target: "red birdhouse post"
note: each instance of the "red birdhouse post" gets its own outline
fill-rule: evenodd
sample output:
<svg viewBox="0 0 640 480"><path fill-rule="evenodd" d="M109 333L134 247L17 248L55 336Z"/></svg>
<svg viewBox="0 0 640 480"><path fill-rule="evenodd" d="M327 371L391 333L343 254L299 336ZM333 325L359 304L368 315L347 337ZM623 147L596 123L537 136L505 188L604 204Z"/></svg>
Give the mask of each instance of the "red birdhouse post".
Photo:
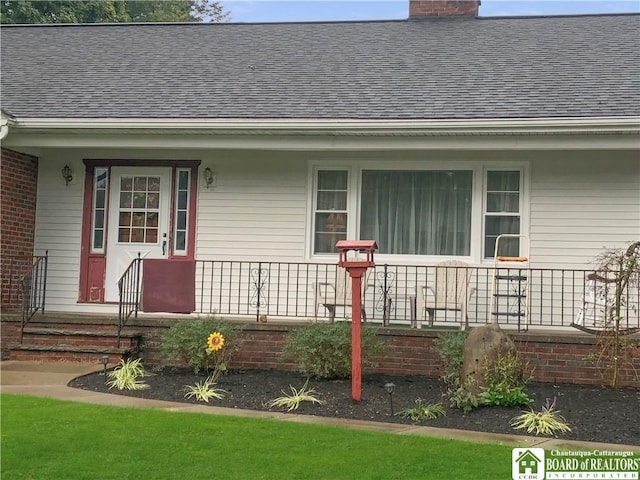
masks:
<svg viewBox="0 0 640 480"><path fill-rule="evenodd" d="M339 253L339 259L338 266L346 269L352 279L352 398L356 401L361 401L362 366L361 341L362 297L362 278L367 269L374 266L373 255L378 246L374 240L342 240L337 242L336 247ZM355 252L350 257L349 252Z"/></svg>

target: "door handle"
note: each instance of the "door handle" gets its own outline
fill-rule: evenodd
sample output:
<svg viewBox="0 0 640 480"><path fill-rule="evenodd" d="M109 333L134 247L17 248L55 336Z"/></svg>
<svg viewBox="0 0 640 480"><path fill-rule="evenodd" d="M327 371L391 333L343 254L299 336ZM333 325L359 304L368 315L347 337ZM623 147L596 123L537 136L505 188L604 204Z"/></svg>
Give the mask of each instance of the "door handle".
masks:
<svg viewBox="0 0 640 480"><path fill-rule="evenodd" d="M162 255L164 256L166 255L167 239L166 241L167 234L165 233L163 234L162 251Z"/></svg>

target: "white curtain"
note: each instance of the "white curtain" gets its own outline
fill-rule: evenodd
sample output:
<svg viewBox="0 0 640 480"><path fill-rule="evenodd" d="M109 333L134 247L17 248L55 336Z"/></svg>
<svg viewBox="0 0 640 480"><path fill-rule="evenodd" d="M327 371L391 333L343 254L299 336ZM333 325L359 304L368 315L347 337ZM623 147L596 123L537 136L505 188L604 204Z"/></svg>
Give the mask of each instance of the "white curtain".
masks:
<svg viewBox="0 0 640 480"><path fill-rule="evenodd" d="M465 256L470 254L471 211L472 197L472 171L391 171L367 170L362 175L361 219L360 238L365 239L373 239L377 241L380 253L397 254L440 255L456 255Z"/></svg>

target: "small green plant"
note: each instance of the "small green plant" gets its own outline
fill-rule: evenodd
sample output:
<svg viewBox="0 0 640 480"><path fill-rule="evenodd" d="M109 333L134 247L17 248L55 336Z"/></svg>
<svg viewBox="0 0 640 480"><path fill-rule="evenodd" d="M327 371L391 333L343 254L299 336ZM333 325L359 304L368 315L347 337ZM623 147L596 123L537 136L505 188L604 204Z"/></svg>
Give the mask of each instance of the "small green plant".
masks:
<svg viewBox="0 0 640 480"><path fill-rule="evenodd" d="M323 402L315 397L316 390L308 387L308 378L304 385L299 390L290 385L291 394L288 394L282 390L283 395L272 400L266 403L266 406L270 408L275 407L281 408L286 407L288 411L297 410L302 402L310 402L316 404L322 404Z"/></svg>
<svg viewBox="0 0 640 480"><path fill-rule="evenodd" d="M525 387L520 386L509 389L491 389L483 391L480 395L483 404L489 406L500 406L511 407L531 404L532 400L524 390Z"/></svg>
<svg viewBox="0 0 640 480"><path fill-rule="evenodd" d="M545 403L540 412L533 411L533 409L518 416L511 420L511 424L514 429L526 429L527 433L532 433L536 435L553 435L560 433L570 432L571 429L564 417L560 415L558 410L555 409L556 403L556 397L554 397L552 403L548 398Z"/></svg>
<svg viewBox="0 0 640 480"><path fill-rule="evenodd" d="M201 382L197 382L194 386L185 386L186 393L185 394L185 398L190 398L194 397L199 401L203 401L208 403L211 398L222 399L227 392L224 390L216 387L218 376L219 378L220 371L216 371Z"/></svg>
<svg viewBox="0 0 640 480"><path fill-rule="evenodd" d="M317 323L303 326L290 334L287 339L283 356L295 359L298 363L298 370L307 377L324 378L348 378L351 374L351 322L337 322L330 324ZM377 337L375 328L363 325L361 330L362 358L362 366L375 366L373 359L382 352L383 344Z"/></svg>
<svg viewBox="0 0 640 480"><path fill-rule="evenodd" d="M419 423L428 420L432 420L447 415L441 403L428 403L419 398L415 401L416 405L415 407L405 409L397 414L405 418L410 418L412 422Z"/></svg>
<svg viewBox="0 0 640 480"><path fill-rule="evenodd" d="M223 320L214 317L207 319L194 319L178 320L161 336L160 350L161 354L166 361L173 364L183 362L190 366L197 375L202 369L206 371L224 369L239 346L237 332L237 327ZM212 339L219 341L221 336L223 341L220 348L212 349L209 340L214 333L221 335Z"/></svg>
<svg viewBox="0 0 640 480"><path fill-rule="evenodd" d="M476 394L475 381L472 377L467 377L464 381L461 377L457 377L453 382L449 382L449 387L444 395L449 401L451 407L462 409L464 413L470 412L473 408L477 408L481 402L480 396Z"/></svg>
<svg viewBox="0 0 640 480"><path fill-rule="evenodd" d="M485 405L513 407L514 406L526 405L532 402L532 401L525 391L525 385L529 381L530 377L528 373L529 369L528 365L522 362L516 351L508 351L506 352L499 352L494 362L490 365L486 360L484 377L485 385L484 390L480 395L483 404Z"/></svg>
<svg viewBox="0 0 640 480"><path fill-rule="evenodd" d="M107 375L108 380L107 385L109 389L116 388L119 390L141 390L149 388L149 386L146 382L139 380L139 378L152 375L145 371L140 358L133 360L121 360L119 366L115 367L113 371L109 372Z"/></svg>

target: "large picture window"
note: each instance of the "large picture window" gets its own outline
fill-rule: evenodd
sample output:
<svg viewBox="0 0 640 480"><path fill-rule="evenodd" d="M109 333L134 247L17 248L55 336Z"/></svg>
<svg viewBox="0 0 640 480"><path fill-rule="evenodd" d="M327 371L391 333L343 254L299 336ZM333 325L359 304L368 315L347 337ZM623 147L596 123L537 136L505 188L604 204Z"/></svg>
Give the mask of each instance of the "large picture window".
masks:
<svg viewBox="0 0 640 480"><path fill-rule="evenodd" d="M363 170L362 175L360 238L377 240L380 254L437 255L466 256L470 255L473 181L473 172L464 170L442 171L405 171Z"/></svg>
<svg viewBox="0 0 640 480"><path fill-rule="evenodd" d="M478 161L436 162L403 161L394 169L386 168L388 164L375 160L354 161L348 166L316 167L314 171L310 213L313 244L311 254L336 253L335 245L338 240L347 239L376 240L379 255L404 255L407 261L424 261L423 257L435 257L429 261L438 261L437 257L467 257L466 261L480 262L492 260L497 237L502 234L526 234L528 230L528 219L522 208L526 203L526 165L521 162L497 162L486 165ZM519 256L520 242L518 238L506 238L500 241L500 256ZM400 259L387 261L406 261Z"/></svg>

